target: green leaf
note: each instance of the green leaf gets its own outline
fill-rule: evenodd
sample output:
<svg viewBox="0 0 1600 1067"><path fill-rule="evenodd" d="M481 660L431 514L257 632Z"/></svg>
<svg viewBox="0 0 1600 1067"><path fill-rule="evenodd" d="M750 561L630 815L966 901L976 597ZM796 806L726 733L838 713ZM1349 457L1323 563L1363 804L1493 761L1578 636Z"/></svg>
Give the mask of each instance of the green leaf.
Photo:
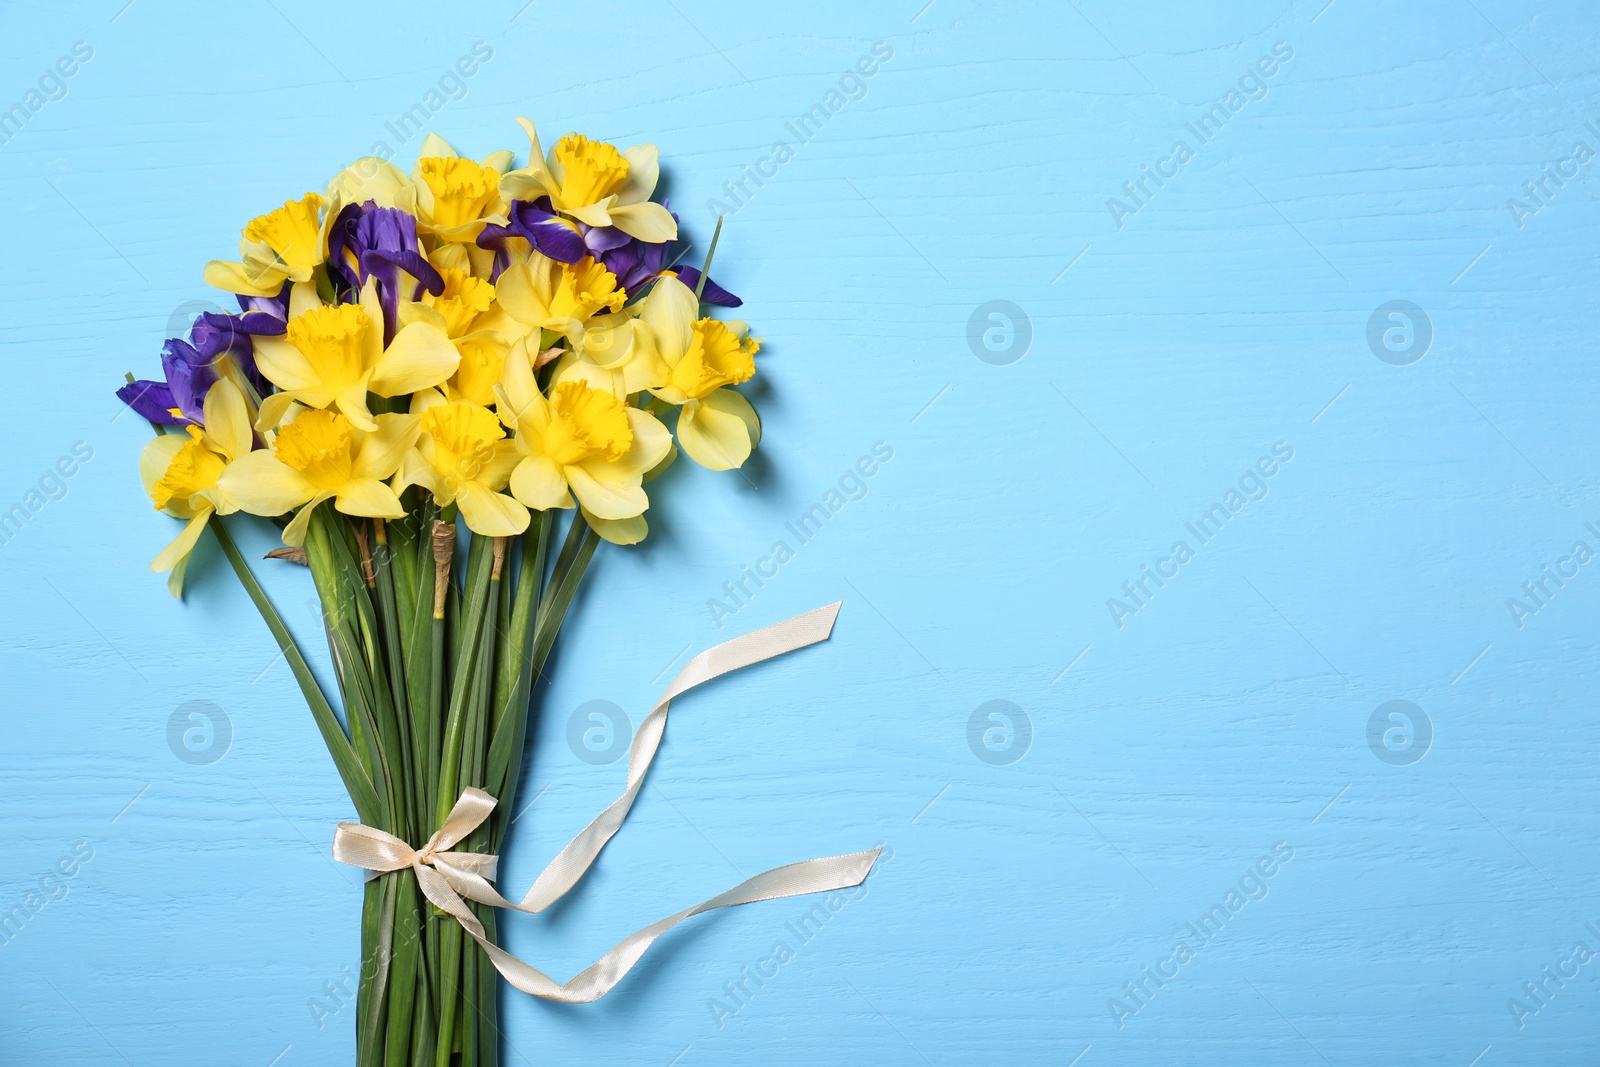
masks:
<svg viewBox="0 0 1600 1067"><path fill-rule="evenodd" d="M360 763L350 739L284 622L241 555L221 517L214 516L208 525L216 537L232 567L272 634L288 663L312 713L315 722L361 820L367 822L377 817L379 806L375 788Z"/></svg>

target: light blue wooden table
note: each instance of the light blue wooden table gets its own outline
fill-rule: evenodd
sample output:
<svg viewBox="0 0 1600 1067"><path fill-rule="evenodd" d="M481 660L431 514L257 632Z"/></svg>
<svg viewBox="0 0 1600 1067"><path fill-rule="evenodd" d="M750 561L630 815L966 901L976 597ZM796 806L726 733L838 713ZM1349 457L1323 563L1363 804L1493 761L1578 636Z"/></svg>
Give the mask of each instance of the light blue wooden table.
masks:
<svg viewBox="0 0 1600 1067"><path fill-rule="evenodd" d="M568 742L570 722L609 701L637 721L673 667L696 649L837 598L846 602L834 640L682 700L639 806L570 905L508 922L512 948L564 979L633 928L773 864L887 843L893 853L861 892L801 932L809 901L755 905L686 925L602 1004L570 1008L505 997L506 1063L642 1065L1546 1064L1591 1062L1600 1046L1595 764L1600 550L1597 407L1596 13L1591 4L1480 0L1195 3L711 2L374 5L365 13L295 0L211 6L101 0L7 9L0 128L3 511L18 503L0 553L6 728L0 750L0 1061L19 1064L338 1065L352 1062L359 874L328 859L333 823L352 814L286 667L213 546L203 551L180 606L144 566L174 530L141 496L134 459L149 431L110 396L125 370L153 370L162 339L210 301L199 268L231 251L240 225L382 143L408 166L421 139L407 113L473 154L526 147L512 120L661 148L671 197L698 249L727 211L717 267L767 341L755 394L768 434L749 480L681 468L667 481L648 548L603 553L560 647L503 881L519 893L556 849L622 787L625 765ZM317 649L307 574L263 563L271 594Z"/></svg>

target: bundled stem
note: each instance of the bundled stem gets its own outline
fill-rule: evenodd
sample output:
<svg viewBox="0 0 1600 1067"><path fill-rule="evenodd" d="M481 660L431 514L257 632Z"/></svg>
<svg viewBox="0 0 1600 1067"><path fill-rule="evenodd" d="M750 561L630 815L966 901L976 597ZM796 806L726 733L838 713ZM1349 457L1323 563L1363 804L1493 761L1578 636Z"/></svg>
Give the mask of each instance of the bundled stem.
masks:
<svg viewBox="0 0 1600 1067"><path fill-rule="evenodd" d="M499 800L494 817L456 848L471 851L497 851L511 823L532 711L532 694L600 539L579 514L571 517L554 561L548 548L558 520L552 513L535 513L526 534L516 538L469 537L460 553L454 517L427 501L401 521L346 519L327 505L318 508L307 527L306 560L322 602L324 627L345 713L337 714L219 518L210 527L290 663L362 822L420 845L437 829L464 788L476 785ZM430 905L409 868L370 880L364 888L357 1044L360 1067L495 1067L498 1063L497 979L491 961L454 919ZM476 908L492 940L498 931L493 909Z"/></svg>

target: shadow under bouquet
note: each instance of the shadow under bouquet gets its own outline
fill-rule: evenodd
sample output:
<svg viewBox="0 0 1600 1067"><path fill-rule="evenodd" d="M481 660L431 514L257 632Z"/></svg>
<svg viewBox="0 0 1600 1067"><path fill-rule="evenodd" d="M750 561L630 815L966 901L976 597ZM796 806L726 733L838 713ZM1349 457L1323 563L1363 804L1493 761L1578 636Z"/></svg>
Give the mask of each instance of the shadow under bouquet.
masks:
<svg viewBox="0 0 1600 1067"><path fill-rule="evenodd" d="M632 934L571 981L560 984L498 946L497 909L542 911L578 882L627 815L661 740L670 699L721 674L827 638L839 605L831 605L720 645L692 659L644 718L631 743L627 789L564 848L520 902L504 898L492 885L515 801L534 687L600 542L631 546L646 537L647 484L681 453L715 471L740 467L760 440L760 419L736 386L751 379L760 342L742 322L703 315L704 306L740 306L700 268L676 265L677 217L652 199L659 173L655 146L617 147L569 133L546 154L532 122L520 120L532 146L524 167L506 150L474 162L430 133L410 176L382 158L358 159L327 186L254 219L243 230L238 260L208 263L205 280L239 298L238 314L206 313L162 351L162 380L132 380L118 394L159 431L140 456L141 475L155 508L185 524L152 564L180 597L192 549L209 528L286 656L361 821L339 824L333 855L373 873L364 890L356 1041L360 1065L476 1065L497 1063L496 975L536 997L579 1003L603 997L665 929L707 909L859 885L876 861L876 850L778 867ZM329 700L223 523L236 512L275 519L282 527L281 557L305 564L317 591L340 701Z"/></svg>

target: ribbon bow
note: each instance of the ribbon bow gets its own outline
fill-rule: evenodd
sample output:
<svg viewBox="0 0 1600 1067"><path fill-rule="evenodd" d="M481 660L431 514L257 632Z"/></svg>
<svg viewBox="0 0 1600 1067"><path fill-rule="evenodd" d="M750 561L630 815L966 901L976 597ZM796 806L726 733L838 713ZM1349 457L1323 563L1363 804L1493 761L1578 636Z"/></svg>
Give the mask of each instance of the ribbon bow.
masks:
<svg viewBox="0 0 1600 1067"><path fill-rule="evenodd" d="M846 888L862 883L875 863L880 850L798 862L763 872L718 895L665 918L626 937L590 967L563 985L491 942L465 900L532 913L541 912L575 886L619 827L633 804L663 735L671 699L723 674L827 639L841 604L835 603L726 642L695 656L667 688L640 725L630 748L627 789L564 848L541 874L520 903L507 900L490 884L496 877L498 856L450 850L485 821L498 802L490 794L472 787L465 789L441 826L419 850L387 832L357 823L340 822L332 845L335 860L383 874L411 867L426 898L456 919L483 948L500 974L513 986L536 997L568 1003L591 1003L608 993L661 934L689 917L724 907Z"/></svg>

